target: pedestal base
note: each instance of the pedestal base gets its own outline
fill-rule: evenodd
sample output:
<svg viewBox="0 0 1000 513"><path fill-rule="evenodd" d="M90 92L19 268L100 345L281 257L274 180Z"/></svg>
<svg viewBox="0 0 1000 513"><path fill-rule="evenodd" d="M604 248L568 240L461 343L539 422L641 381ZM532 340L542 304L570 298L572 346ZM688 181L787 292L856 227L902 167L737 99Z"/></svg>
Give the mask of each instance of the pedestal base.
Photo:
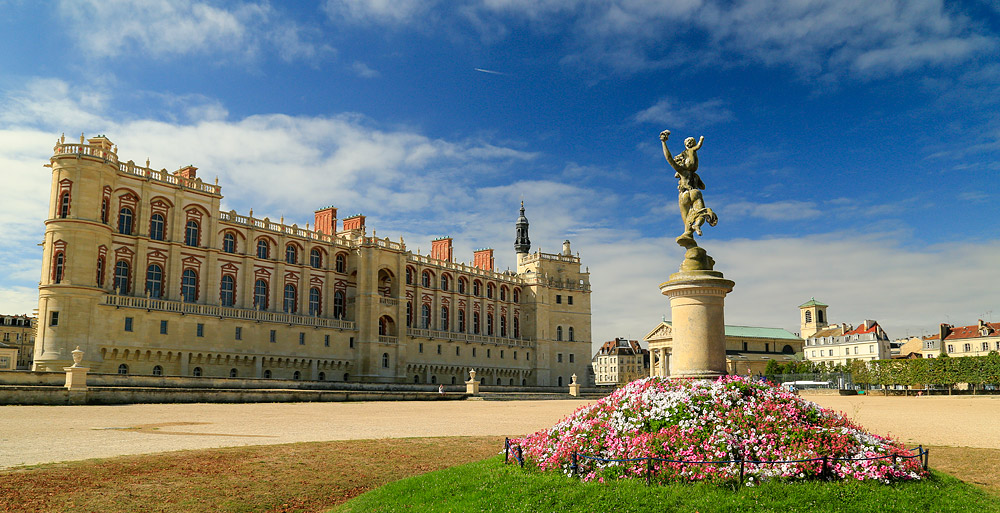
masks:
<svg viewBox="0 0 1000 513"><path fill-rule="evenodd" d="M580 391L581 385L579 384L570 384L569 387L569 394L574 397L578 397L580 395Z"/></svg>
<svg viewBox="0 0 1000 513"><path fill-rule="evenodd" d="M672 341L670 377L686 379L713 379L727 374L725 345L724 298L733 288L735 282L723 278L723 273L713 270L699 270L674 273L667 282L660 284L661 293L670 298L672 325Z"/></svg>
<svg viewBox="0 0 1000 513"><path fill-rule="evenodd" d="M66 377L65 388L66 388L72 391L79 390L87 390L86 378L90 368L84 367L65 367Z"/></svg>
<svg viewBox="0 0 1000 513"><path fill-rule="evenodd" d="M478 380L465 381L466 385L466 394L473 395L479 395L479 388L480 384Z"/></svg>

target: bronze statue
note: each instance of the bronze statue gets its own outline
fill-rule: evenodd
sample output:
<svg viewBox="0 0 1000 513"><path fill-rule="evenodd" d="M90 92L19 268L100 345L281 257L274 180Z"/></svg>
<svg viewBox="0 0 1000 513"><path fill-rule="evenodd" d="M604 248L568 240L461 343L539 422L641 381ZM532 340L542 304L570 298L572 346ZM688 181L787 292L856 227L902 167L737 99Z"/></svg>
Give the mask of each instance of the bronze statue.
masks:
<svg viewBox="0 0 1000 513"><path fill-rule="evenodd" d="M714 227L718 221L717 215L709 208L705 206L701 190L705 189L705 185L697 174L698 164L697 152L702 146L704 139L703 135L696 143L694 137L688 137L684 142L685 149L679 155L672 155L666 144L670 131L665 129L660 135L664 156L675 172L674 178L678 178L678 203L685 228L684 233L676 239L678 244L686 248L692 248L698 246L692 234L702 235L702 226L705 222Z"/></svg>

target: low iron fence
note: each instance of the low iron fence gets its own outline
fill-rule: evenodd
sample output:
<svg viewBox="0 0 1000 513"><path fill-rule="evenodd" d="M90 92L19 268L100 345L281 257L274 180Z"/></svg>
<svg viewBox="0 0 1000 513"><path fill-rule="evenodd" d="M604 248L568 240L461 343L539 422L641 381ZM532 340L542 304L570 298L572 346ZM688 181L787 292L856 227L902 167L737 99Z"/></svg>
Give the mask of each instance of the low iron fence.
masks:
<svg viewBox="0 0 1000 513"><path fill-rule="evenodd" d="M790 460L752 460L743 458L727 460L716 460L694 461L655 457L619 458L603 458L575 452L572 454L571 475L578 476L582 474L581 461L589 461L603 463L629 463L645 461L645 481L648 486L656 470L653 462L674 463L684 465L718 465L739 464L739 484L744 483L746 464L757 465L803 463L821 462L819 477L828 479L832 476L833 466L837 462L847 462L872 461L886 459L892 459L894 466L901 460L912 459L919 459L924 472L928 469L929 457L929 450L921 445L909 451L916 453L909 456L893 454L861 458L842 458L826 456L813 458ZM506 464L510 462L511 456L523 469L524 463L523 450L519 444L513 444L509 438L505 438L504 455Z"/></svg>

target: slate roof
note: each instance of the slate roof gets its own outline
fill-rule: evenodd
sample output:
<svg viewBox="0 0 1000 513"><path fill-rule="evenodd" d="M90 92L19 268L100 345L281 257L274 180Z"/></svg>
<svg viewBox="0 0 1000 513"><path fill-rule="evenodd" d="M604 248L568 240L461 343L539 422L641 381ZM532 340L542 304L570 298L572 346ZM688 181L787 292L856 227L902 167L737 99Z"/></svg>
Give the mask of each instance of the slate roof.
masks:
<svg viewBox="0 0 1000 513"><path fill-rule="evenodd" d="M814 306L829 306L818 301L813 298L809 299L811 300L799 306L799 308L802 308Z"/></svg>

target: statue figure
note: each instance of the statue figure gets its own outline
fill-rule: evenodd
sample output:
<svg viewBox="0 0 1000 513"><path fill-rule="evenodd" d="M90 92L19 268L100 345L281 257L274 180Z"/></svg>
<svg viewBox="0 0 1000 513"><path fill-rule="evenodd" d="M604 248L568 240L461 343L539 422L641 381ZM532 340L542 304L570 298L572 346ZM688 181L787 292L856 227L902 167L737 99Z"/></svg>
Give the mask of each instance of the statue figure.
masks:
<svg viewBox="0 0 1000 513"><path fill-rule="evenodd" d="M670 130L664 130L660 135L664 156L675 172L674 178L678 178L678 203L685 229L683 234L677 238L678 245L688 248L696 247L697 243L693 237L693 232L702 235L702 226L705 222L714 227L718 221L717 215L709 208L705 206L701 190L705 189L705 185L697 174L698 164L697 152L702 146L704 139L703 135L696 143L694 137L688 137L684 142L685 149L678 155L672 155L666 143L670 134Z"/></svg>

